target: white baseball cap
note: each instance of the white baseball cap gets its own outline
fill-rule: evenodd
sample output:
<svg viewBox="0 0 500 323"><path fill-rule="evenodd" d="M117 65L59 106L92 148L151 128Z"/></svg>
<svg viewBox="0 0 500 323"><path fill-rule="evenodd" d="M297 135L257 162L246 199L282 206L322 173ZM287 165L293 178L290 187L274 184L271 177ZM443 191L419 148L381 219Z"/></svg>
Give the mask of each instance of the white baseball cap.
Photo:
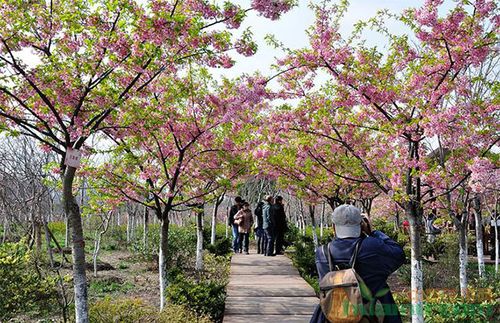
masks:
<svg viewBox="0 0 500 323"><path fill-rule="evenodd" d="M361 227L362 217L360 209L352 205L345 204L335 208L332 216L332 220L335 225L335 233L338 238L360 237L361 233Z"/></svg>

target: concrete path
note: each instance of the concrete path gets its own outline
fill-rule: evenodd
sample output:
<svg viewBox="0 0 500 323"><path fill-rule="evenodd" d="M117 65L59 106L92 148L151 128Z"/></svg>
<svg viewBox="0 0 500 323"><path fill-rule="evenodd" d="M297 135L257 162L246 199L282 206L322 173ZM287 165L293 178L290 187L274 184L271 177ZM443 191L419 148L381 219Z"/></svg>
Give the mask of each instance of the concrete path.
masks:
<svg viewBox="0 0 500 323"><path fill-rule="evenodd" d="M281 255L273 257L265 257L254 252L249 255L237 254L232 257L230 281L227 288L227 294L224 318L224 323L271 323L288 322L293 323L308 322L315 308L319 301L313 290L306 281L302 279L289 258Z"/></svg>

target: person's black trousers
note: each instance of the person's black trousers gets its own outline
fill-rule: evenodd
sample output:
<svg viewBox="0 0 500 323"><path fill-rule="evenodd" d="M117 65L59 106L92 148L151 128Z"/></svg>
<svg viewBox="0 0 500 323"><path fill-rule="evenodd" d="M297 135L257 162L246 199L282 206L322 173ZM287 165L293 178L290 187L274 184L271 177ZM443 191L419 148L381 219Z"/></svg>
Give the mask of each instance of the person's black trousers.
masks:
<svg viewBox="0 0 500 323"><path fill-rule="evenodd" d="M271 228L267 228L269 229L265 229L265 233L267 240L265 251L264 255L267 256L274 255L274 249L275 241L274 230Z"/></svg>
<svg viewBox="0 0 500 323"><path fill-rule="evenodd" d="M284 230L279 229L277 230L276 231L276 253L279 254L283 253L284 237L285 235Z"/></svg>
<svg viewBox="0 0 500 323"><path fill-rule="evenodd" d="M257 231L256 235L257 237L257 253L260 254L264 254L267 247L267 238L265 232L262 228L258 228Z"/></svg>
<svg viewBox="0 0 500 323"><path fill-rule="evenodd" d="M239 240L240 246L239 244L240 250L240 251L243 250L244 252L248 252L249 250L249 233L239 233Z"/></svg>

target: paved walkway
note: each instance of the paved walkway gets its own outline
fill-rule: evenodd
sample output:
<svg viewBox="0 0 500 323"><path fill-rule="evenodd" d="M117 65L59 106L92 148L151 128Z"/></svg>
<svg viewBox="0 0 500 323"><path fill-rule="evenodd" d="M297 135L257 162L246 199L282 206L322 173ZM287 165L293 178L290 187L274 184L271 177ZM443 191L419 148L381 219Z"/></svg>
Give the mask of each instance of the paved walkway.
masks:
<svg viewBox="0 0 500 323"><path fill-rule="evenodd" d="M237 254L232 257L230 281L227 288L227 295L225 308L224 323L241 323L245 322L260 323L271 323L287 322L291 323L308 322L318 301L313 290L306 281L301 278L297 270L293 266L291 260L285 256L265 257L254 253L249 255Z"/></svg>

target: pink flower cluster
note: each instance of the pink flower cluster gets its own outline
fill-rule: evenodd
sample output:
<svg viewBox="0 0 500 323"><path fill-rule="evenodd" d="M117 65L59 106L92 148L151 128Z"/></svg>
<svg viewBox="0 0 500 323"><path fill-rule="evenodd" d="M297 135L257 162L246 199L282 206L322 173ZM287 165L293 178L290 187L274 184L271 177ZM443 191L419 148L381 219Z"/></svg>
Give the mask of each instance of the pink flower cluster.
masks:
<svg viewBox="0 0 500 323"><path fill-rule="evenodd" d="M288 11L292 8L292 1L288 0L252 0L252 8L256 10L263 16L272 20L276 20L284 13Z"/></svg>
<svg viewBox="0 0 500 323"><path fill-rule="evenodd" d="M493 189L498 190L498 186L500 182L500 168L496 167L489 159L476 157L473 161L473 163L468 167L471 172L471 176L469 181L469 185L474 192L483 192L489 189Z"/></svg>
<svg viewBox="0 0 500 323"><path fill-rule="evenodd" d="M261 148L257 148L259 149L254 150L253 154L254 158L259 159L263 159L267 158L270 154L269 150Z"/></svg>
<svg viewBox="0 0 500 323"><path fill-rule="evenodd" d="M233 4L228 4L224 9L223 13L224 17L228 20L224 23L229 27L227 28L231 28L236 29L240 27L242 21L242 17L237 13L239 13L241 9L237 6Z"/></svg>
<svg viewBox="0 0 500 323"><path fill-rule="evenodd" d="M250 40L244 39L240 39L236 41L235 46L237 52L247 57L251 56L255 54L257 50L257 44L254 42Z"/></svg>

